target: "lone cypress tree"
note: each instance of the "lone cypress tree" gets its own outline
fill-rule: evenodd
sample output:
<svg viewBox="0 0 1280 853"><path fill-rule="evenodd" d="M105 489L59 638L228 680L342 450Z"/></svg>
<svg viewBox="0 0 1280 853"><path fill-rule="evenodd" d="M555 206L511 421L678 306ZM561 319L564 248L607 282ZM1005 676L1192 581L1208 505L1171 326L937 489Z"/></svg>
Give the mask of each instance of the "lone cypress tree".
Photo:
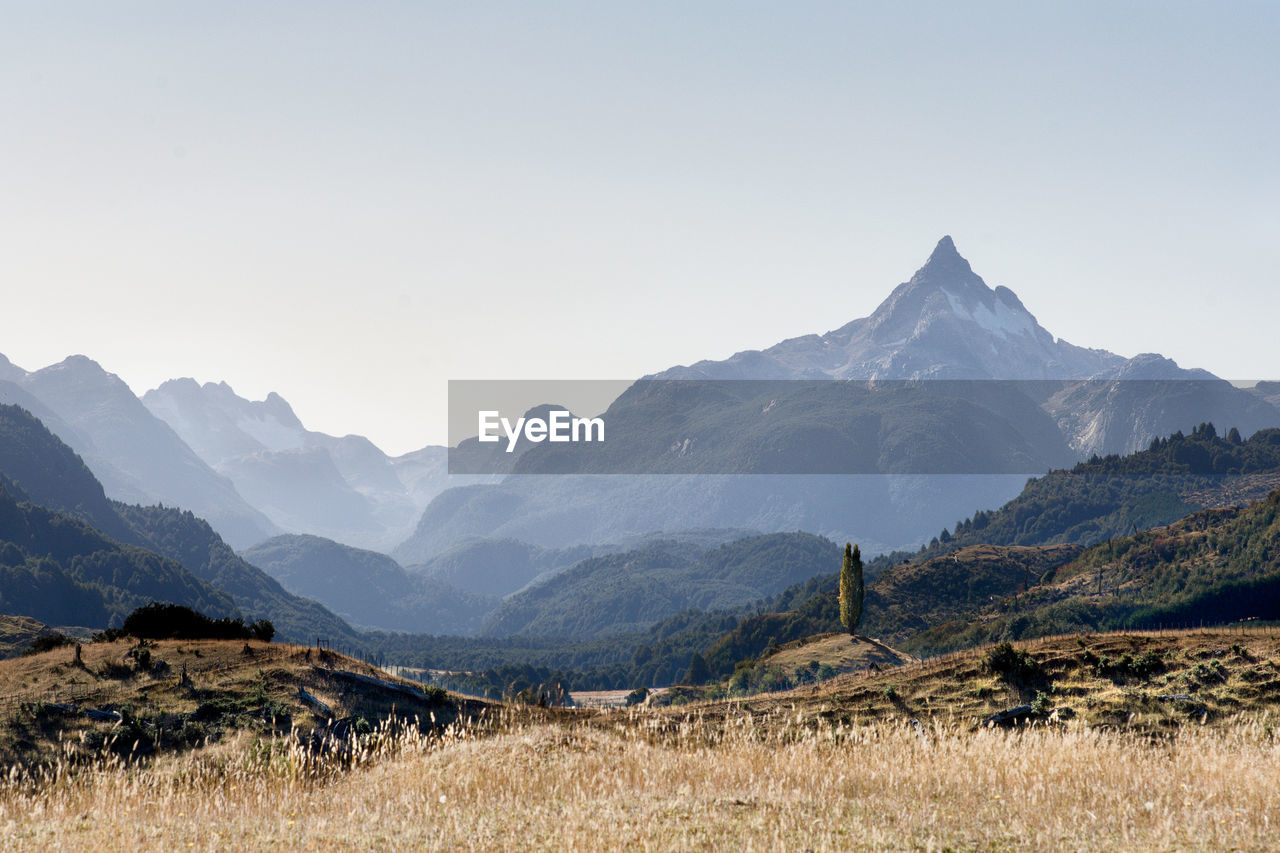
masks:
<svg viewBox="0 0 1280 853"><path fill-rule="evenodd" d="M856 634L861 620L864 594L863 569L859 548L847 542L840 576L839 599L841 621L850 634Z"/></svg>

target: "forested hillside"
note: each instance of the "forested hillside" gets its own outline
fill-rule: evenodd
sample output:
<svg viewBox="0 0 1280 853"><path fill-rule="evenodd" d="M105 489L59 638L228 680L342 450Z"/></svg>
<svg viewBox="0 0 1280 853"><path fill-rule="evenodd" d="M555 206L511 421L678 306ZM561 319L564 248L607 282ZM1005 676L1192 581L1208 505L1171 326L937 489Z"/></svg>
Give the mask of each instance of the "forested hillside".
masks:
<svg viewBox="0 0 1280 853"><path fill-rule="evenodd" d="M357 645L358 636L346 623L315 602L288 593L264 572L240 559L207 522L188 511L163 506L137 507L106 499L102 487L78 456L25 409L0 405L0 476L6 477L0 502L5 515L0 542L6 556L5 597L0 606L7 612L32 616L46 622L104 627L151 599L185 605L210 614L272 620L283 637L304 640L320 636Z"/></svg>
<svg viewBox="0 0 1280 853"><path fill-rule="evenodd" d="M686 542L656 542L634 550L587 560L544 583L510 597L490 620L485 632L496 637L515 634L586 639L647 628L662 619L685 610L717 611L746 605L826 570L839 559L839 549L831 541L804 532L746 537L711 550Z"/></svg>

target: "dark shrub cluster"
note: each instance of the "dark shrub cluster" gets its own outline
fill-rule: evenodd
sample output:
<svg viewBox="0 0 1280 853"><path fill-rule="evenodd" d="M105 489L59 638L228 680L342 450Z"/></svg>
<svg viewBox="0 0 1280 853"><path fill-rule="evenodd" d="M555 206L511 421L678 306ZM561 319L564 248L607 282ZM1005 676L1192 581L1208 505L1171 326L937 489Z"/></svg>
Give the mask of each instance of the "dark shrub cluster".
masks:
<svg viewBox="0 0 1280 853"><path fill-rule="evenodd" d="M23 652L23 656L38 654L69 645L75 645L77 641L73 638L61 633L36 636Z"/></svg>
<svg viewBox="0 0 1280 853"><path fill-rule="evenodd" d="M111 629L99 635L104 639L113 640L128 636L143 639L253 639L270 642L276 632L273 625L268 619L246 624L242 618L225 618L213 619L186 606L153 602L132 612L119 629Z"/></svg>
<svg viewBox="0 0 1280 853"><path fill-rule="evenodd" d="M983 666L987 671L998 675L1005 681L1015 684L1024 684L1045 680L1046 673L1038 661L1027 651L1014 648L1011 643L1005 642L997 645L983 657Z"/></svg>
<svg viewBox="0 0 1280 853"><path fill-rule="evenodd" d="M1117 682L1130 679L1145 680L1166 669L1162 654L1158 650L1151 649L1136 657L1127 653L1116 659L1104 655L1100 657L1091 650L1086 649L1082 655L1081 660L1092 669L1094 676L1108 678Z"/></svg>

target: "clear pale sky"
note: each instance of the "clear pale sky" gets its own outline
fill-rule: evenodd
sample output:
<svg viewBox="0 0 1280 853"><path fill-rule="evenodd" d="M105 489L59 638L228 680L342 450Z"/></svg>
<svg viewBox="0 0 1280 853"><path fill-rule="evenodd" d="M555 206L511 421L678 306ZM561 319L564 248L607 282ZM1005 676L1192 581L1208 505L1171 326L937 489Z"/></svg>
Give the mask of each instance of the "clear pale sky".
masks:
<svg viewBox="0 0 1280 853"><path fill-rule="evenodd" d="M142 393L172 376L224 381L254 400L278 390L312 429L365 434L393 454L444 440L447 379L629 377L835 327L870 312L948 233L990 286L1010 286L1048 330L1074 343L1131 355L1151 350L1232 379L1280 378L1280 108L1280 3L334 3L6 3L0 34L0 351L28 371L84 352Z"/></svg>

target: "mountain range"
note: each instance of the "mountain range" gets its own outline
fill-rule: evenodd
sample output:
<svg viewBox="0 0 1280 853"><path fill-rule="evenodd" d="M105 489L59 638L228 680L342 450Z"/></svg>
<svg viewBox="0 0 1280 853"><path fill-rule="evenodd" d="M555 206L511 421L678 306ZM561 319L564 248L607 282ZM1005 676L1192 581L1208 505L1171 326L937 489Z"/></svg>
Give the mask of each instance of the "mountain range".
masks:
<svg viewBox="0 0 1280 853"><path fill-rule="evenodd" d="M762 350L660 371L633 383L603 413L612 439L582 455L545 443L513 456L511 474L449 475L447 448L433 447L392 458L361 436L336 437L308 429L280 394L250 402L224 384L174 379L138 398L123 381L83 355L31 373L0 357L0 398L32 413L10 416L0 451L8 524L10 593L62 586L101 620L161 589L212 610L274 619L284 636L357 636L354 628L531 638L557 636L590 643L624 632L639 632L686 609L729 612L822 570L834 542L859 541L868 555L926 544L926 556L997 533L1002 547L1058 542L1086 544L1202 506L1221 475L1272 472L1271 427L1280 426L1280 386L1266 382L1247 390L1149 353L1132 358L1074 346L1047 332L1010 289L988 287L944 237L924 265L867 317ZM1163 491L1144 490L1124 473L1109 487L1027 486L1027 475L1149 446L1164 468L1188 475ZM761 571L709 563L716 548L732 550L750 535L765 535L750 551ZM792 572L771 549L798 530L812 531L808 556ZM61 530L98 557L62 555L27 530ZM136 566L142 586L119 582L127 566ZM1233 429L1227 438L1206 432L1207 420ZM1002 515L989 513L1024 490ZM647 473L606 477L618 467Z"/></svg>
<svg viewBox="0 0 1280 853"><path fill-rule="evenodd" d="M540 445L511 459L515 474L448 475L448 449L436 446L391 458L363 436L333 436L307 429L280 394L250 402L224 384L175 378L137 398L122 380L82 355L31 373L0 357L0 401L23 405L80 454L114 500L181 506L206 519L231 546L242 549L281 533L311 535L393 555L402 566L422 565L466 542L515 540L523 547L557 550L694 527L771 531L805 529L840 540L858 538L873 552L917 543L951 519L1015 496L1027 476L1097 454L1124 453L1143 448L1152 439L1208 420L1249 433L1280 424L1280 394L1266 382L1248 391L1151 353L1130 358L1076 346L1051 335L1008 287L990 288L944 236L921 268L870 314L826 333L790 339L763 350L663 370L642 379L616 399L604 416L613 438L591 454L567 454L565 446ZM873 383L836 401L815 380ZM619 468L663 476L593 477ZM683 401L700 385L696 412ZM924 400L921 387L949 400Z"/></svg>
<svg viewBox="0 0 1280 853"><path fill-rule="evenodd" d="M273 393L258 403L238 396L226 383L197 383L191 379L172 379L138 398L120 378L81 354L30 373L0 355L0 403L18 404L34 414L82 457L112 498L131 503L160 503L189 509L207 520L233 547L244 548L283 532L315 535L387 552L409 536L426 504L448 486L493 481L494 477L448 476L446 447L432 446L391 458L363 436L336 437L306 429L283 397Z"/></svg>
<svg viewBox="0 0 1280 853"><path fill-rule="evenodd" d="M894 290L874 313L825 334L790 339L767 349L665 370L642 379L622 394L602 416L617 443L579 450L546 443L526 450L503 482L449 489L429 504L413 534L392 553L403 563L421 562L471 536L509 537L548 547L600 542L624 533L695 526L812 531L839 541L859 540L873 553L918 544L956 517L999 505L1018 494L1027 476L1098 454L1128 453L1145 447L1153 439L1209 420L1248 434L1280 423L1270 386L1246 389L1151 353L1130 358L1072 345L1048 333L1008 287L989 288L945 236L918 272ZM918 388L960 388L969 390L923 406L916 401ZM833 380L836 391L815 402L814 390ZM593 476L654 470L662 475ZM820 473L826 463L832 473L864 472L841 478Z"/></svg>
<svg viewBox="0 0 1280 853"><path fill-rule="evenodd" d="M150 413L170 426L206 464L229 479L244 497L282 530L319 536L364 548L389 551L407 537L427 503L451 484L473 482L479 478L448 478L446 448L430 446L399 457L389 457L363 436L336 437L306 429L287 402L275 392L257 403L238 396L227 383L197 383L189 378L169 381L143 395L142 402Z"/></svg>
<svg viewBox="0 0 1280 853"><path fill-rule="evenodd" d="M85 356L77 355L43 369L28 373L0 356L0 402L19 405L36 415L44 425L80 455L112 498L133 503L164 503L188 509L209 520L232 544L242 547L279 531L267 517L244 500L230 480L212 470L166 423L152 415L122 380Z"/></svg>

